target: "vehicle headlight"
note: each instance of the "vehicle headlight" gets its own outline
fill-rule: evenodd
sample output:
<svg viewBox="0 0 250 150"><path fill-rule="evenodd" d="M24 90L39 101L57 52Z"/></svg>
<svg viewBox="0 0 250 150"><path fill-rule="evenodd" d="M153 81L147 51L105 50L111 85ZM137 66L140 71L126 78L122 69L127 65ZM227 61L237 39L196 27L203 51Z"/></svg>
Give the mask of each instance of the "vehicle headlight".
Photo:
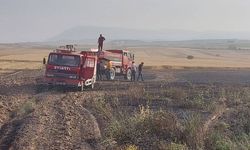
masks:
<svg viewBox="0 0 250 150"><path fill-rule="evenodd" d="M76 79L78 77L75 75L70 75L69 78L72 79Z"/></svg>

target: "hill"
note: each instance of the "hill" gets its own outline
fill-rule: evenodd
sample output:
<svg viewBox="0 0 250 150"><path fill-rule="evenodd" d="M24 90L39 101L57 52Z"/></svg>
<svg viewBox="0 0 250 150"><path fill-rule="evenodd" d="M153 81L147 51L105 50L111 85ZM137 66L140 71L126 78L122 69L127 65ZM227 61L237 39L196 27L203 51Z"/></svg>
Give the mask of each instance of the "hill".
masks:
<svg viewBox="0 0 250 150"><path fill-rule="evenodd" d="M64 41L69 42L77 42L81 41L88 42L95 42L95 44L98 37L101 33L106 37L107 41L112 40L134 40L155 41L176 41L193 40L216 39L250 39L250 34L246 32L231 32L213 31L209 31L201 32L197 31L181 30L170 30L160 29L154 30L138 29L134 29L114 27L108 27L88 26L78 26L69 29L45 41L48 42L60 42Z"/></svg>

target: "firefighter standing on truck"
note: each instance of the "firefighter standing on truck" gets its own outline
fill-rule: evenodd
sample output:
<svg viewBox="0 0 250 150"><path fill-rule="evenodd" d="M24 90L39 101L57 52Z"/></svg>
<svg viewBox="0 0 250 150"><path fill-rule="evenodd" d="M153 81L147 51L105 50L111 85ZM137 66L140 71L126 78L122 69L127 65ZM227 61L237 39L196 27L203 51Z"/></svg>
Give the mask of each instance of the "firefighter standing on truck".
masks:
<svg viewBox="0 0 250 150"><path fill-rule="evenodd" d="M107 63L107 68L106 75L108 80L111 80L111 72L112 66L112 62L109 60Z"/></svg>
<svg viewBox="0 0 250 150"><path fill-rule="evenodd" d="M101 36L103 35L101 33L98 39L98 51L102 51L103 47L103 42L105 41L105 37Z"/></svg>

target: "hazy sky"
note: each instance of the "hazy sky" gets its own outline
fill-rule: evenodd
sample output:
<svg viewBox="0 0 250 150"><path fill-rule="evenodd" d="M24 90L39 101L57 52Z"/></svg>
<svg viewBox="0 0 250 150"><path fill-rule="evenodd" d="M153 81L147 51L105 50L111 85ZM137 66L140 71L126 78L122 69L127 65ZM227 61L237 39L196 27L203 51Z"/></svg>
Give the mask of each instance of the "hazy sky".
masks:
<svg viewBox="0 0 250 150"><path fill-rule="evenodd" d="M152 29L156 30L165 29L176 29L200 31L245 31L250 32L250 0L0 0L0 42L12 42L35 41L42 41L54 36L62 32L67 29L77 26L108 26L142 29Z"/></svg>

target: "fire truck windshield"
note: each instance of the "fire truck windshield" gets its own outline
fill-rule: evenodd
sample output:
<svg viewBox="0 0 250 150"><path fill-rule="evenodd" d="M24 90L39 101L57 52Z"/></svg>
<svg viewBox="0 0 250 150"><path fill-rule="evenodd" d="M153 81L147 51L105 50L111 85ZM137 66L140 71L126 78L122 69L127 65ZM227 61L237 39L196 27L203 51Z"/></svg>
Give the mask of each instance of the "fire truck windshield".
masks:
<svg viewBox="0 0 250 150"><path fill-rule="evenodd" d="M74 67L78 67L80 62L80 58L79 56L69 55L54 54L50 54L48 62L48 64L52 65L67 66Z"/></svg>

